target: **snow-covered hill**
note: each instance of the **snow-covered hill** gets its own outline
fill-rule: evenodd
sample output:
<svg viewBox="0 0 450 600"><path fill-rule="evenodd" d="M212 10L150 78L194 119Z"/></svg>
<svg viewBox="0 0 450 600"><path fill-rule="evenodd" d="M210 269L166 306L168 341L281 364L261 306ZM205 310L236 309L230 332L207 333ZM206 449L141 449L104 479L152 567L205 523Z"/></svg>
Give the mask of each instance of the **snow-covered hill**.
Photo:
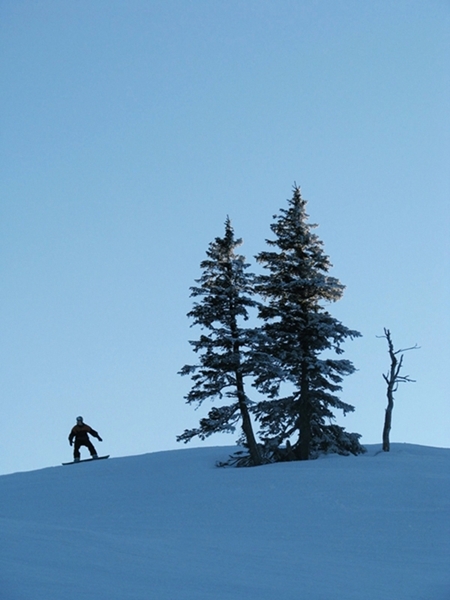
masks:
<svg viewBox="0 0 450 600"><path fill-rule="evenodd" d="M229 448L185 449L0 476L0 599L9 600L191 600L450 600L450 450L395 444L389 454L378 452L380 447L370 446L368 454L358 457L332 456L309 462L286 463L249 469L215 468L215 461L227 458Z"/></svg>

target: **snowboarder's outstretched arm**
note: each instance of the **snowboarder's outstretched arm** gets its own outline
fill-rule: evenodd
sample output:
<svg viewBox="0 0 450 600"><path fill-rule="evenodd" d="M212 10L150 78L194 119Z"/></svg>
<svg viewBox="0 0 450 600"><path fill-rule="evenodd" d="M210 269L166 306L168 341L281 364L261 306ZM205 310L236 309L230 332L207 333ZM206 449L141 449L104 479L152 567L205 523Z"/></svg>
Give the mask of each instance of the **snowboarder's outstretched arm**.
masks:
<svg viewBox="0 0 450 600"><path fill-rule="evenodd" d="M87 433L89 433L94 437L96 437L99 441L103 441L99 434L94 430L92 428L88 428L91 430Z"/></svg>
<svg viewBox="0 0 450 600"><path fill-rule="evenodd" d="M98 432L93 429L88 425L85 424L85 431L91 435L96 438L100 441L102 441L102 439L98 433Z"/></svg>

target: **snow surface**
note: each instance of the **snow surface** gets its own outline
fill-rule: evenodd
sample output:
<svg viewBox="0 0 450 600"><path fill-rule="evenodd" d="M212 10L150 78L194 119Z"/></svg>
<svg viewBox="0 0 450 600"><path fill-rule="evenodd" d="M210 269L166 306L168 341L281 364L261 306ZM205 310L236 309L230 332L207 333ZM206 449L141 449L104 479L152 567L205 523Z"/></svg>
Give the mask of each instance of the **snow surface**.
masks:
<svg viewBox="0 0 450 600"><path fill-rule="evenodd" d="M329 456L315 461L278 464L249 469L215 468L215 461L225 459L233 449L222 447L178 450L0 476L0 600L78 600L83 597L104 600L450 600L450 450L394 443L390 454L379 452L380 446L369 446L367 455L356 457Z"/></svg>

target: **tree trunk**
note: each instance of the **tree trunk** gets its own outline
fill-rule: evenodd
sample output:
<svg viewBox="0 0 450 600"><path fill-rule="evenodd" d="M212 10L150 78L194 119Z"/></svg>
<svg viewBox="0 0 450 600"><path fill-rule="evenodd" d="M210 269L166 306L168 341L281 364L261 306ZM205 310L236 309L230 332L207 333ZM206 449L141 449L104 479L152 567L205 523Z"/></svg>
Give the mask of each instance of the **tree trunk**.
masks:
<svg viewBox="0 0 450 600"><path fill-rule="evenodd" d="M390 332L386 327L384 331L388 344L388 349L391 363L389 372L383 376L387 384L387 394L388 404L385 413L385 418L382 438L383 446L382 445L383 451L388 452L390 451L390 434L392 419L392 413L394 405L393 395L397 384L400 378L399 373L402 365L403 357L402 355L399 362L397 358L397 352L395 352Z"/></svg>
<svg viewBox="0 0 450 600"><path fill-rule="evenodd" d="M257 466L262 464L261 454L255 437L247 404L243 378L241 367L240 350L240 345L237 332L237 324L234 317L229 325L234 339L233 344L233 353L235 357L235 362L236 366L235 371L237 397L242 420L242 429L244 433L253 465Z"/></svg>
<svg viewBox="0 0 450 600"><path fill-rule="evenodd" d="M261 465L262 461L258 445L255 438L245 395L242 374L238 369L235 373L236 377L237 391L238 402L242 418L242 427L247 443L251 459L254 466Z"/></svg>
<svg viewBox="0 0 450 600"><path fill-rule="evenodd" d="M388 396L388 405L385 411L385 416L383 432L382 438L383 444L382 449L386 452L390 452L390 434L392 418L392 413L394 404L393 399L393 393L392 386L388 385L387 398Z"/></svg>
<svg viewBox="0 0 450 600"><path fill-rule="evenodd" d="M309 460L310 456L311 433L310 428L310 422L309 418L305 415L303 409L299 419L300 431L300 436L298 444L298 450L297 455L300 460Z"/></svg>
<svg viewBox="0 0 450 600"><path fill-rule="evenodd" d="M297 443L297 455L300 460L309 460L310 456L311 436L311 416L309 392L309 381L307 371L307 365L304 361L302 365L301 386L299 405L299 415L298 419L299 433L299 439Z"/></svg>

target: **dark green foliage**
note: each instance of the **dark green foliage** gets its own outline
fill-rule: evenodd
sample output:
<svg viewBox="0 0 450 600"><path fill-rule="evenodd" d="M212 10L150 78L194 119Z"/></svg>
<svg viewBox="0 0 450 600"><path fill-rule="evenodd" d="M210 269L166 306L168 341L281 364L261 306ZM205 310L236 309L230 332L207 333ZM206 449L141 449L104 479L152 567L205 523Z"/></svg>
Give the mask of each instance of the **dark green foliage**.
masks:
<svg viewBox="0 0 450 600"><path fill-rule="evenodd" d="M262 329L265 336L264 347L259 348L260 356L267 357L259 362L257 368L256 387L269 398L258 404L256 413L261 423L261 432L266 448L270 448L275 460L283 453L282 446L288 443L287 456L304 460L311 458L321 452L358 453L362 451L357 434L349 434L332 422L336 408L346 413L355 409L351 406L342 402L336 394L340 391L343 377L354 372L354 365L346 359L323 358L324 354L342 355L342 343L348 338L359 337L359 332L351 330L330 315L323 305L341 299L344 287L337 279L327 274L332 265L323 251L323 244L313 232L315 225L309 224L305 201L301 197L300 189L296 186L287 210L282 209L271 227L276 239L266 241L275 250L262 252L256 258L269 273L258 277L256 289L265 302L260 306L259 315L264 322ZM281 396L281 389L287 387L293 391ZM297 437L291 447L290 442L292 436Z"/></svg>
<svg viewBox="0 0 450 600"><path fill-rule="evenodd" d="M252 372L252 348L254 336L253 330L242 327L240 323L248 319L248 309L255 306L256 302L252 297L253 291L253 275L247 272L248 265L243 256L236 254L235 250L241 243L240 239L236 240L229 218L226 220L224 238L217 238L209 246L206 259L200 264L203 271L201 278L197 280L198 286L191 288L191 297L200 298L188 315L193 319L193 325L199 325L205 332L198 340L190 342L199 357L199 364L184 366L180 373L184 375L190 375L194 384L187 396L187 402L201 404L205 399L220 400L227 398L233 399L229 406L214 407L209 413L208 417L201 420L198 428L186 431L176 439L186 442L196 435L202 439L216 432L233 431L237 423L241 421L244 437L250 453L251 464L260 464L260 457L250 418L250 403L244 388L244 378Z"/></svg>

